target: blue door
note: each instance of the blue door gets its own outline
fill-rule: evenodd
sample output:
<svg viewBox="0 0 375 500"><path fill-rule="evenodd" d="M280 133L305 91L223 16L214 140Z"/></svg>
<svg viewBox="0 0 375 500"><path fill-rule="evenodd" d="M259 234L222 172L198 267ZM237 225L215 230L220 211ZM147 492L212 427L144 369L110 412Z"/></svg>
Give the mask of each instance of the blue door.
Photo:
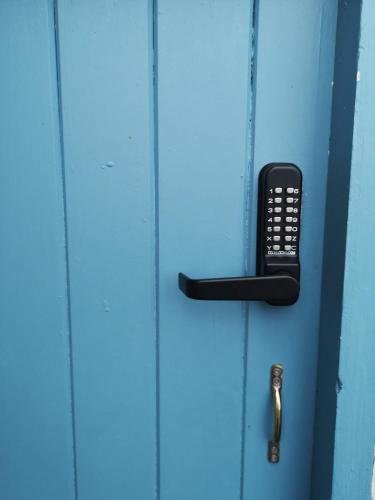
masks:
<svg viewBox="0 0 375 500"><path fill-rule="evenodd" d="M336 0L189 0L4 0L0 2L1 115L0 120L0 249L1 302L0 327L0 497L5 500L118 500L304 500L310 497L326 182L337 7ZM273 161L297 164L303 173L304 187L301 233L301 292L295 305L277 307L261 302L189 300L177 287L178 272L204 278L255 275L258 183L260 168ZM268 442L272 437L273 408L270 387L270 369L275 363L283 366L282 408L283 416L279 463L268 460Z"/></svg>

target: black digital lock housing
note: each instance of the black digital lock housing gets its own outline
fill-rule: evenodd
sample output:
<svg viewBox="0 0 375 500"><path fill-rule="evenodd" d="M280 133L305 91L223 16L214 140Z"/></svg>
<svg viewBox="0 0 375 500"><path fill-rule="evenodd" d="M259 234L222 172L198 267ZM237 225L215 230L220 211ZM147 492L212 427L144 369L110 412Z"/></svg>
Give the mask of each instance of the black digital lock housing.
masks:
<svg viewBox="0 0 375 500"><path fill-rule="evenodd" d="M293 277L299 282L300 278L300 263L299 259L300 237L301 200L302 190L302 173L296 165L287 163L273 163L264 166L259 175L258 204L257 266L257 275L289 275Z"/></svg>

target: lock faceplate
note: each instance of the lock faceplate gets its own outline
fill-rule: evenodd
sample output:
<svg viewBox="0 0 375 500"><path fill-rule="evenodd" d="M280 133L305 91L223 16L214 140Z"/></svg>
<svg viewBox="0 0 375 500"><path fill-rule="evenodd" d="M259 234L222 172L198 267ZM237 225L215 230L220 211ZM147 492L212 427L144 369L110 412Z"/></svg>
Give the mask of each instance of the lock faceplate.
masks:
<svg viewBox="0 0 375 500"><path fill-rule="evenodd" d="M265 166L260 173L259 178L258 207L257 269L257 274L261 276L274 275L289 275L299 281L300 275L300 263L299 258L300 236L301 200L302 192L302 174L299 168L295 165L287 163L273 163ZM274 301L267 301L274 305L283 305L290 304L293 302L280 300Z"/></svg>

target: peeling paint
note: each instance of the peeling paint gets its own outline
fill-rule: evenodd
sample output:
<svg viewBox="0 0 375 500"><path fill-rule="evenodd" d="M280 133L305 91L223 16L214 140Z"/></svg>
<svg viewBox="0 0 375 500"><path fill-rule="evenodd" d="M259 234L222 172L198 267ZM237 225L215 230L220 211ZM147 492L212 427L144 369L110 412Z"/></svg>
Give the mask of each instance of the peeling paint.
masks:
<svg viewBox="0 0 375 500"><path fill-rule="evenodd" d="M339 394L341 391L343 387L343 384L340 378L338 376L336 383L336 394Z"/></svg>

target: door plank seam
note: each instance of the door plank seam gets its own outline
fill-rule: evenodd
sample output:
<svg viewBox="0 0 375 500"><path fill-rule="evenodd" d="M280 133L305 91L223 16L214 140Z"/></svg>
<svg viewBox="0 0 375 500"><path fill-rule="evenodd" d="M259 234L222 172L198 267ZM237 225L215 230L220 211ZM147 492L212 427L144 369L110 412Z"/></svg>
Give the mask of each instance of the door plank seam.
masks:
<svg viewBox="0 0 375 500"><path fill-rule="evenodd" d="M156 474L155 499L160 500L160 296L160 277L159 264L160 260L159 249L159 244L160 240L159 233L159 117L158 94L158 0L149 0L150 16L150 39L151 45L150 49L151 57L151 69L152 87L151 92L152 96L151 101L153 119L152 156L153 156L154 178L154 242L155 252L154 256L155 276L154 290L155 300L155 376L156 436Z"/></svg>
<svg viewBox="0 0 375 500"><path fill-rule="evenodd" d="M254 218L252 214L251 207L252 180L254 176L254 137L255 115L255 87L256 53L257 17L258 6L256 0L252 0L249 6L251 20L251 24L249 36L249 48L248 52L249 64L248 76L247 117L246 157L245 162L244 189L244 246L243 262L245 274L250 274L250 264L249 260L251 239L250 230ZM248 356L249 318L249 303L242 303L242 309L244 332L243 346L242 397L241 432L240 451L240 500L244 500L244 480L246 433L247 398Z"/></svg>
<svg viewBox="0 0 375 500"><path fill-rule="evenodd" d="M54 32L56 71L57 93L57 101L60 151L62 188L63 208L64 230L65 262L67 304L68 328L69 350L68 358L70 386L70 404L71 414L72 436L73 470L74 492L75 500L78 500L77 464L76 441L75 406L74 381L73 356L72 322L71 303L71 285L70 266L69 243L68 230L67 207L66 171L64 145L63 117L62 102L61 75L61 59L59 35L58 0L53 0L53 10Z"/></svg>

